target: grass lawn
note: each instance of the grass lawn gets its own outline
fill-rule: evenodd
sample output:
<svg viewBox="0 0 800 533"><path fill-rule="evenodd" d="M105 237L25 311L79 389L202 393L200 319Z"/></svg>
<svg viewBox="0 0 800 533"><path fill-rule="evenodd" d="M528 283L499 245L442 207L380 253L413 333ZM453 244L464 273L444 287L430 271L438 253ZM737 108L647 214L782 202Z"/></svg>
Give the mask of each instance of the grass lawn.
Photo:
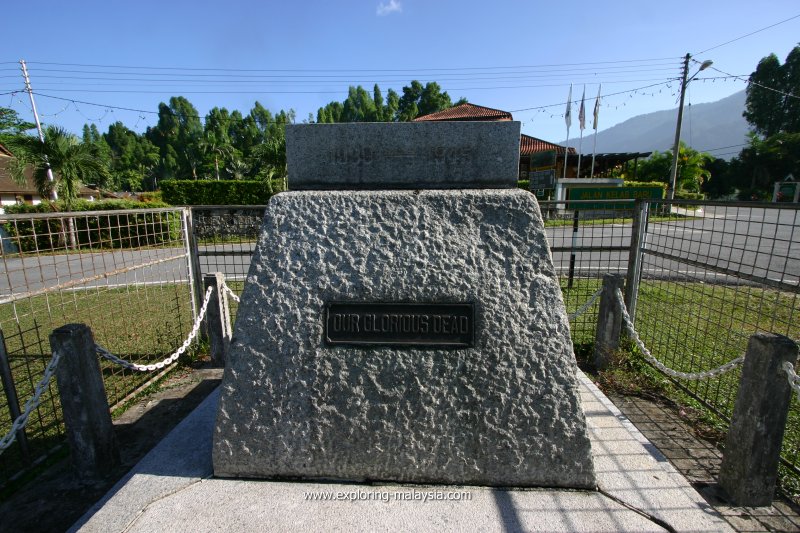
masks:
<svg viewBox="0 0 800 533"><path fill-rule="evenodd" d="M745 353L749 336L758 331L779 333L796 340L800 338L800 323L797 319L800 302L798 295L754 286L727 286L688 282L645 280L640 285L635 326L645 344L656 358L670 368L685 372L701 372L715 368ZM719 377L694 381L670 379L649 365L631 343L623 343L615 367L598 377L600 382L625 394L660 394L686 407L693 415L704 434L722 445L729 420L732 415L741 374L740 367ZM800 469L800 403L793 393L784 439L782 457L796 469ZM578 356L591 366L591 343L594 337L594 323L580 317L572 322L573 338ZM578 308L599 285L597 280L575 280L572 291L575 297L564 291L566 304L570 313ZM800 477L792 468L781 465L781 485L789 495L800 495ZM596 308L586 312L596 315Z"/></svg>
<svg viewBox="0 0 800 533"><path fill-rule="evenodd" d="M12 374L21 410L30 397L51 358L49 335L52 330L67 323L83 323L90 326L96 342L123 359L139 363L157 362L174 352L188 335L192 318L188 285L164 284L115 288L96 288L48 294L0 305L0 321ZM33 411L26 428L31 454L34 458L41 457L62 442L64 431L56 381L53 377L38 408ZM100 364L109 405L115 405L152 379L156 373L129 371L101 358ZM0 486L21 469L23 458L15 443L0 456ZM0 435L5 435L11 426L5 391L0 396Z"/></svg>

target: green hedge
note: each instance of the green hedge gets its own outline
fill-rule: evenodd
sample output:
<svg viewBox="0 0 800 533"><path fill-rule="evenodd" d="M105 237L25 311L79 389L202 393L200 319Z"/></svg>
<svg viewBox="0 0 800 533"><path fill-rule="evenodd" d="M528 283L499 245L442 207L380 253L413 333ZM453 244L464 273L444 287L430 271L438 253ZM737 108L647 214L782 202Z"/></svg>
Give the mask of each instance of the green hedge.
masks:
<svg viewBox="0 0 800 533"><path fill-rule="evenodd" d="M80 200L73 202L71 216L63 212L63 205L59 203L26 204L4 207L7 214L58 213L58 217L38 219L18 220L2 224L10 237L10 242L21 252L65 250L74 242L78 248L132 248L158 245L181 239L182 218L179 212L110 214L87 216L81 215L82 211L106 211L161 208L169 205L159 202L141 202L125 200L105 200L92 202ZM72 240L69 236L70 221L72 221Z"/></svg>
<svg viewBox="0 0 800 533"><path fill-rule="evenodd" d="M667 184L662 182L654 181L645 182L637 181L631 181L625 180L623 186L628 187L661 187L665 192L667 188Z"/></svg>
<svg viewBox="0 0 800 533"><path fill-rule="evenodd" d="M528 180L519 180L518 183L518 187L525 190L530 190L530 181Z"/></svg>
<svg viewBox="0 0 800 533"><path fill-rule="evenodd" d="M161 188L163 195L163 200L173 205L263 205L267 203L272 195L268 192L266 182L253 180L169 180L161 182Z"/></svg>

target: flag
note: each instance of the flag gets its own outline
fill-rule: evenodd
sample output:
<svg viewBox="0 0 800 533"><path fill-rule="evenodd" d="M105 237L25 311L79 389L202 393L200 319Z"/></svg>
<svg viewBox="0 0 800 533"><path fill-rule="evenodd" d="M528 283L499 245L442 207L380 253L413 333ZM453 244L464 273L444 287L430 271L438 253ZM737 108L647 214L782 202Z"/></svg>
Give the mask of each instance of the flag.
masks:
<svg viewBox="0 0 800 533"><path fill-rule="evenodd" d="M571 101L572 89L572 85L571 83L570 87L566 110L565 115L565 121L568 129L571 125Z"/></svg>
<svg viewBox="0 0 800 533"><path fill-rule="evenodd" d="M579 112L579 118L580 131L581 130L585 129L585 85L584 88Z"/></svg>
<svg viewBox="0 0 800 533"><path fill-rule="evenodd" d="M597 131L598 125L598 119L600 106L600 102L601 84L598 87L598 92L594 108L593 119L593 130Z"/></svg>

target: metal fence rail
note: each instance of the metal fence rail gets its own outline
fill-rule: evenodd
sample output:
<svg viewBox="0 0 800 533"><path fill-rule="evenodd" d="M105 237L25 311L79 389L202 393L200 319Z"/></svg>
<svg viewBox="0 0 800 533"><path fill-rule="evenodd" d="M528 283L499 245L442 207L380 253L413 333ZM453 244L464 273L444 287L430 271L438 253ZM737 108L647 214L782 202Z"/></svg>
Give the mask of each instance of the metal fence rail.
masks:
<svg viewBox="0 0 800 533"><path fill-rule="evenodd" d="M646 225L643 229L643 239L638 248L640 257L635 322L644 342L658 359L671 368L690 373L716 366L744 354L749 336L757 332L772 332L800 339L800 253L797 248L800 235L800 211L795 205L775 204L692 202L682 200L647 209ZM699 381L673 380L675 384L727 422L731 418L741 372L737 370L717 378ZM795 398L790 412L782 455L786 465L800 476L800 406Z"/></svg>
<svg viewBox="0 0 800 533"><path fill-rule="evenodd" d="M159 359L179 346L190 327L196 304L190 289L190 260L187 242L187 212L181 209L154 209L20 215L0 215L3 272L0 276L0 373L3 377L0 399L0 434L8 430L20 407L30 397L50 358L49 334L54 329L70 322L81 322L90 325L100 343L134 361L144 363ZM51 383L29 421L22 438L0 457L0 487L48 455L63 443L63 425L55 384ZM121 403L153 378L103 362L105 391L112 406Z"/></svg>

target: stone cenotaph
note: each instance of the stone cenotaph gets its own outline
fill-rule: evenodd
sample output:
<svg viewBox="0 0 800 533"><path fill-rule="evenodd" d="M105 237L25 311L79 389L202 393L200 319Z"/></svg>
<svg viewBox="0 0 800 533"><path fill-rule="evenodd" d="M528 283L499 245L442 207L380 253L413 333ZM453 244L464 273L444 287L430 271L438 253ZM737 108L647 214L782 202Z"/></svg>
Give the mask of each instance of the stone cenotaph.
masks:
<svg viewBox="0 0 800 533"><path fill-rule="evenodd" d="M535 196L517 188L520 129L519 122L425 122L393 124L320 124L287 126L287 154L290 191L271 198L241 299L223 382L213 442L213 468L217 477L403 482L517 487L540 486L594 489L596 483L587 429L578 394L577 371L566 312Z"/></svg>

